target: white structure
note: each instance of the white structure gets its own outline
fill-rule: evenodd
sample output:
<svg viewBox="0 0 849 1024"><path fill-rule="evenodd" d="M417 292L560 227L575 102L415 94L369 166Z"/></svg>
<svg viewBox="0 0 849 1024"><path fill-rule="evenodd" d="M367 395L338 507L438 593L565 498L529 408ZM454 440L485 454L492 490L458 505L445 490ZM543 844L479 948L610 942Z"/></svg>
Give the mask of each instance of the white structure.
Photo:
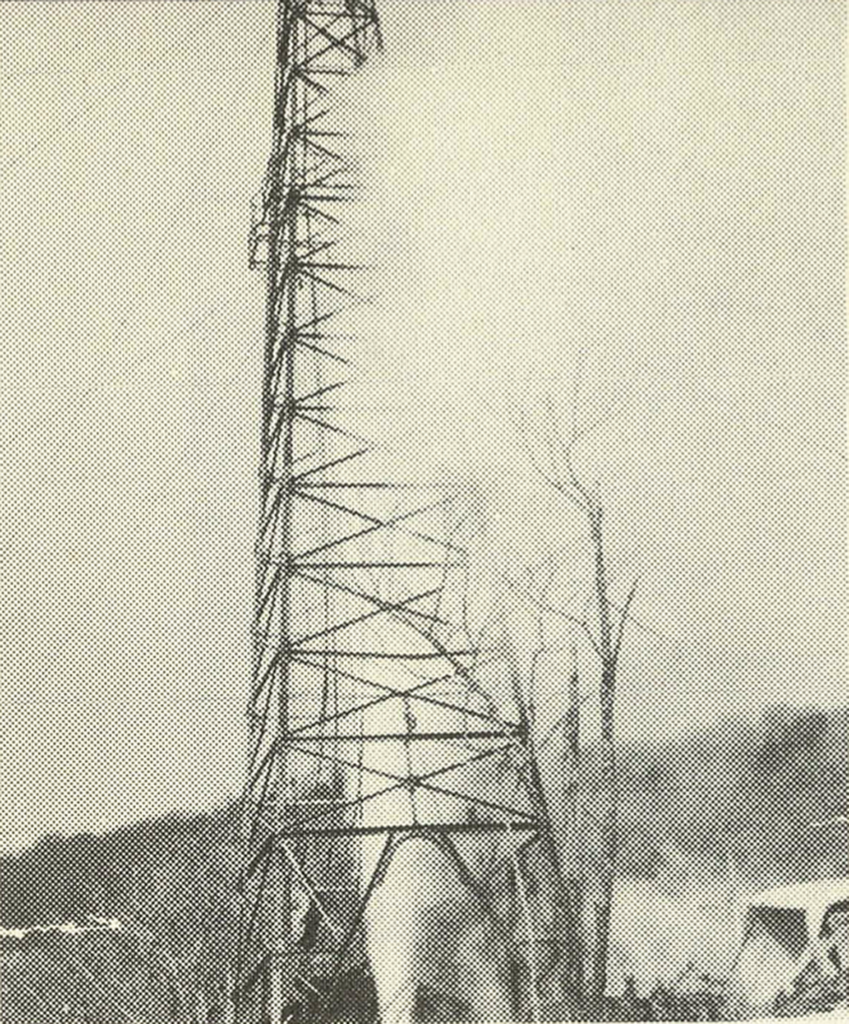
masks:
<svg viewBox="0 0 849 1024"><path fill-rule="evenodd" d="M749 899L745 916L741 947L731 973L728 990L728 1010L731 1017L769 1015L778 996L793 992L794 981L809 968L817 969L826 977L847 969L846 939L849 928L849 877L786 886L757 893Z"/></svg>

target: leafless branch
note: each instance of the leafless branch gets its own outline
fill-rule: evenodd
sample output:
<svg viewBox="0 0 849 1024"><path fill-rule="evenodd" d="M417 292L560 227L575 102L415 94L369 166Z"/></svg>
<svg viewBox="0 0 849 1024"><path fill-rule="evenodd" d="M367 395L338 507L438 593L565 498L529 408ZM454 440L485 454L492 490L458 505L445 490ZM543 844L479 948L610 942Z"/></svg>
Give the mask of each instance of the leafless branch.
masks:
<svg viewBox="0 0 849 1024"><path fill-rule="evenodd" d="M635 596L639 580L635 579L632 584L627 595L621 610L617 631L613 646L613 656L614 662L618 662L618 658L624 637L626 627L629 620L629 614L631 605Z"/></svg>
<svg viewBox="0 0 849 1024"><path fill-rule="evenodd" d="M554 616L571 624L581 630L598 656L602 657L602 651L587 621L560 608L546 602L520 584L513 581L514 590L530 604L538 610ZM504 578L509 580L509 576Z"/></svg>

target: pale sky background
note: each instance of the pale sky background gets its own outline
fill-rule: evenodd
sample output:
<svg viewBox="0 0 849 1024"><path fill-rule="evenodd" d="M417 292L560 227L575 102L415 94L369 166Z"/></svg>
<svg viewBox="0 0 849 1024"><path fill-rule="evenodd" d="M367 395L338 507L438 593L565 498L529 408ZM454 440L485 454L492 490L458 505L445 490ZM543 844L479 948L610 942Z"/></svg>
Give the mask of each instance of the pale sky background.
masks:
<svg viewBox="0 0 849 1024"><path fill-rule="evenodd" d="M490 561L520 565L577 536L578 523L550 502L523 460L509 412L524 407L532 420L549 393L567 410L578 354L583 353L582 417L614 406L619 413L579 453L582 471L601 482L607 506L615 587L641 576L636 613L649 628L631 631L624 659L620 713L625 732L667 734L773 702L838 704L844 699L846 644L842 3L837 0L383 0L386 51L349 88L369 196L347 218L357 251L377 267L369 282L381 292L363 325L351 421L395 448L405 475L475 480L488 496ZM246 269L249 199L258 189L269 149L273 69L273 6L266 2L215 2L4 3L2 20L2 502L0 844L11 847L47 831L98 829L170 809L203 809L237 790L242 772L242 712L248 685L263 277Z"/></svg>

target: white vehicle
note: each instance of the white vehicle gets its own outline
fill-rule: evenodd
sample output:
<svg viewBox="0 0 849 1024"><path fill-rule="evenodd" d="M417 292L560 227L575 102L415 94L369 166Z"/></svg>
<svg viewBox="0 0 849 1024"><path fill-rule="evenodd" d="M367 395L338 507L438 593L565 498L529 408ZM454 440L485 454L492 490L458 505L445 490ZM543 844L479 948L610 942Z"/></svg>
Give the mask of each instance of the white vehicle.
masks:
<svg viewBox="0 0 849 1024"><path fill-rule="evenodd" d="M771 1015L781 1002L792 998L809 984L849 978L849 877L786 886L760 892L751 897L745 913L741 946L730 975L727 991L727 1015L736 1018ZM845 1015L847 994L844 989L839 1012Z"/></svg>

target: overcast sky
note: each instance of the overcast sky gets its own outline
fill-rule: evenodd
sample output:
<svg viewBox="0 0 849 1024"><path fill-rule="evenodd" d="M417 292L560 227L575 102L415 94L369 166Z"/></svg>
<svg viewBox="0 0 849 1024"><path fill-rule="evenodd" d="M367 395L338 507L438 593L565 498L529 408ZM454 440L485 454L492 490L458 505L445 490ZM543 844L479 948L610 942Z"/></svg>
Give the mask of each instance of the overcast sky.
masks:
<svg viewBox="0 0 849 1024"><path fill-rule="evenodd" d="M346 93L369 194L348 217L353 249L376 266L369 283L380 293L363 324L351 421L394 448L405 474L474 480L486 493L492 564L529 562L580 532L533 478L509 421L522 408L533 423L548 394L567 412L577 364L583 365L579 417L616 413L578 453L582 471L600 482L607 506L615 588L639 574L638 617L623 666L621 715L626 729L638 735L664 715L664 733L777 701L839 703L845 681L845 539L842 5L831 0L452 0L382 3L387 52ZM99 828L171 808L205 808L236 791L243 767L241 714L248 682L263 282L245 266L249 205L267 160L273 71L273 6L267 2L5 3L2 22L2 511L0 829L6 845L49 831Z"/></svg>

